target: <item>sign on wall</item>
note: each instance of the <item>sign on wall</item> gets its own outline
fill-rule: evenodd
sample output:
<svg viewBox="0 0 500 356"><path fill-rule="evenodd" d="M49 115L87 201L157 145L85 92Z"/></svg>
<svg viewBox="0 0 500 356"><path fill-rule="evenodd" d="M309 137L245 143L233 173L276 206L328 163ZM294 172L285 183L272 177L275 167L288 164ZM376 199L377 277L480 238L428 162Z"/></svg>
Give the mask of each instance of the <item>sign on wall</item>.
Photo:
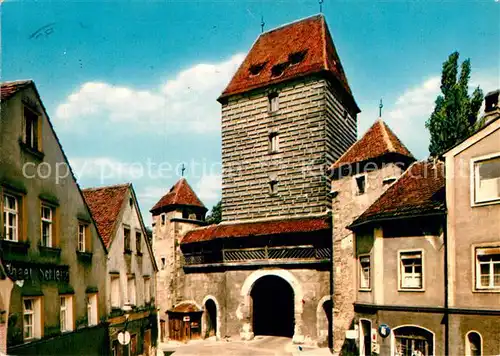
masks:
<svg viewBox="0 0 500 356"><path fill-rule="evenodd" d="M10 278L14 280L30 280L44 282L64 282L69 283L69 266L64 265L39 264L16 261L4 261L5 269Z"/></svg>
<svg viewBox="0 0 500 356"><path fill-rule="evenodd" d="M391 331L390 327L386 324L381 324L378 329L379 335L383 338L385 338L389 336L391 332Z"/></svg>

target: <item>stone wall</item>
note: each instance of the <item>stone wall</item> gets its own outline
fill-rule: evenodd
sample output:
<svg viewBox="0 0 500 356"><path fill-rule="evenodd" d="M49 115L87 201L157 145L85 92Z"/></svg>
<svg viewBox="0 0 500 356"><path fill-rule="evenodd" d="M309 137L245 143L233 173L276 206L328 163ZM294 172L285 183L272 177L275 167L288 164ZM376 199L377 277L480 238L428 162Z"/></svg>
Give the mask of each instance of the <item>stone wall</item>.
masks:
<svg viewBox="0 0 500 356"><path fill-rule="evenodd" d="M206 272L188 273L184 276L186 280L183 292L185 301L193 301L200 307L204 308L204 303L208 298L214 299L221 310L217 311L221 318L219 328L221 337L229 336L238 339L249 339L253 337L252 324L252 305L250 294L254 283L263 276L273 275L285 279L292 287L294 294L295 326L294 341L300 343L312 343L321 342L320 338L325 338L324 331L327 327L328 318L324 316L323 303L329 299L329 283L330 275L329 271L323 271L312 269L299 268L286 270L278 268L264 268L256 270L234 270L219 272Z"/></svg>
<svg viewBox="0 0 500 356"><path fill-rule="evenodd" d="M354 315L353 303L356 297L356 270L353 240L353 232L346 228L375 201L390 185L383 182L387 178L400 176L403 171L399 166L389 163L376 170L366 173L366 189L364 194L358 195L354 175L342 177L332 182L332 191L337 194L332 203L334 245L333 249L334 255L334 349L339 352L345 339L345 331L350 328Z"/></svg>
<svg viewBox="0 0 500 356"><path fill-rule="evenodd" d="M157 283L156 297L157 305L160 309L160 316L165 317L165 312L176 304L182 300L183 272L181 265L182 254L180 250L180 241L183 235L188 231L199 226L201 222L182 219L182 209L168 211L164 213L153 215L153 249L157 265L159 270L156 277ZM161 214L165 215L165 224L162 225Z"/></svg>
<svg viewBox="0 0 500 356"><path fill-rule="evenodd" d="M354 112L347 112L336 96L328 81L319 77L310 77L241 95L231 96L222 108L222 141L223 187L222 191L223 221L231 221L273 217L285 217L323 213L330 208L328 179L324 176L325 170L356 140L356 121ZM279 93L279 110L273 113L269 112L268 93ZM279 152L270 153L269 134L279 134ZM276 194L270 194L270 181L277 181Z"/></svg>

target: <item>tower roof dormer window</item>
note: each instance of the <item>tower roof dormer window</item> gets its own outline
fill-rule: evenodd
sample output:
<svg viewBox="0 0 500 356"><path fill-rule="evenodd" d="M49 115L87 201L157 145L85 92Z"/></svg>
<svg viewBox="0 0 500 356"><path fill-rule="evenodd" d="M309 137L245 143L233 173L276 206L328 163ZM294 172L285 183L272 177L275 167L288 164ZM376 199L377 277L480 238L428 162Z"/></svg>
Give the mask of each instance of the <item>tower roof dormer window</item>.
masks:
<svg viewBox="0 0 500 356"><path fill-rule="evenodd" d="M288 60L290 64L291 65L295 65L303 61L307 53L307 50L301 50L303 51L294 52L290 54L289 53Z"/></svg>
<svg viewBox="0 0 500 356"><path fill-rule="evenodd" d="M249 72L251 76L254 76L259 75L266 65L268 63L266 62L268 61L260 63L251 65L249 69Z"/></svg>
<svg viewBox="0 0 500 356"><path fill-rule="evenodd" d="M271 69L271 73L272 77L278 77L282 75L283 75L284 72L288 65L288 62L284 62L286 63L281 63L273 66Z"/></svg>

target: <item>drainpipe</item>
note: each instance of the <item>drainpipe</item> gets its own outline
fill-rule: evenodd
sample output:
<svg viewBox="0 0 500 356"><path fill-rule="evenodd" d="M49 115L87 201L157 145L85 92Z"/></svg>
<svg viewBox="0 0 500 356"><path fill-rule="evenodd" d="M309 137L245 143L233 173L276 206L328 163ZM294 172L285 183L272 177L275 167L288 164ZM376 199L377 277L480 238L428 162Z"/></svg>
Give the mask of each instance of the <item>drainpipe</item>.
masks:
<svg viewBox="0 0 500 356"><path fill-rule="evenodd" d="M449 355L449 312L448 297L449 293L448 286L448 246L447 223L447 215L445 214L443 218L444 223L443 232L443 237L445 249L444 252L444 306L445 336L445 355Z"/></svg>
<svg viewBox="0 0 500 356"><path fill-rule="evenodd" d="M332 239L331 260L331 264L330 262L331 270L330 295L331 295L331 322L328 339L328 345L332 354L334 353L334 345L335 337L334 339L335 323L335 311L334 313L335 307L335 285L334 287L335 279L335 263L334 257L335 243L334 220L334 215L332 211L331 215L332 223Z"/></svg>

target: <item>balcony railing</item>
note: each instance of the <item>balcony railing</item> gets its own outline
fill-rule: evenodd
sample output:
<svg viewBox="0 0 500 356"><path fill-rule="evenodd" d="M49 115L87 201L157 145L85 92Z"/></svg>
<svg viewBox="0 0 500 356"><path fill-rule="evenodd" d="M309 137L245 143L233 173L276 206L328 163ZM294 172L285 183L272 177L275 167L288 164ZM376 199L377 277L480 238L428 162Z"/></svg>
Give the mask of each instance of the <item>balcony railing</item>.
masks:
<svg viewBox="0 0 500 356"><path fill-rule="evenodd" d="M236 249L223 249L214 253L210 251L206 251L194 253L186 253L183 255L184 265L189 266L193 265L216 264L241 263L261 261L290 262L297 262L301 261L308 262L313 262L328 261L331 256L331 248L325 247L317 247L309 246L275 247L267 247Z"/></svg>

